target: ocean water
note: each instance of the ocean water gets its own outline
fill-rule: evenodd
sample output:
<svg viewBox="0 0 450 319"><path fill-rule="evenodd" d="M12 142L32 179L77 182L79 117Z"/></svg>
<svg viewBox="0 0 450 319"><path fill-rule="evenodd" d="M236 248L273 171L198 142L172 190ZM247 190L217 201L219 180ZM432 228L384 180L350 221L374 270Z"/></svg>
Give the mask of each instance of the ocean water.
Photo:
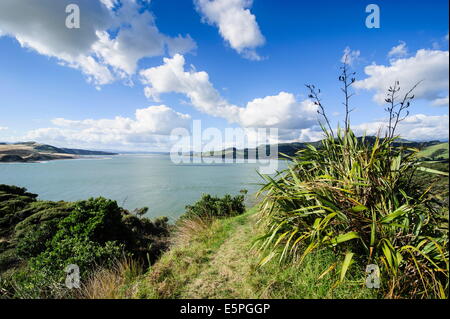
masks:
<svg viewBox="0 0 450 319"><path fill-rule="evenodd" d="M7 184L25 187L31 192L39 195L39 199L75 201L100 196L116 200L120 206L131 210L145 206L149 207L148 217L168 216L172 221L183 213L186 205L191 204L198 200L204 192L214 195L238 194L241 189L247 189L251 199L251 194L257 191L263 181L257 173L258 163L217 163L213 164L197 163L174 164L168 155L150 155L121 155L101 158L93 157L71 160L60 160L41 163L0 163L0 184ZM279 161L279 169L286 166L285 161Z"/></svg>

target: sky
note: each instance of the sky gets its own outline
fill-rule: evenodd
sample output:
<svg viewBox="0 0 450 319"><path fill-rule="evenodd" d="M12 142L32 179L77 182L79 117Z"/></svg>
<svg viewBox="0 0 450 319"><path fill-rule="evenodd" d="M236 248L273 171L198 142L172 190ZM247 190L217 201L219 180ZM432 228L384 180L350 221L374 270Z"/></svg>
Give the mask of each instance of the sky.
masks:
<svg viewBox="0 0 450 319"><path fill-rule="evenodd" d="M250 136L258 129L278 128L278 142L315 141L323 137L318 122L317 108L309 98L305 84L312 84L321 89L321 99L333 127L342 126L344 118L343 96L338 79L344 55L348 56L347 65L355 74L351 102L351 127L359 134L376 134L385 124L385 95L389 86L399 80L402 94L420 80L408 117L399 125L398 134L410 140L448 140L449 130L448 118L449 98L448 1L330 0L304 1L274 0L0 0L0 142L35 141L59 146L111 150L167 151L173 144L173 130L181 127L192 133L194 121L200 120L202 129L215 128L223 133L228 128L240 128ZM366 7L373 3L379 7L379 28L367 28L366 19L372 12L366 12ZM70 3L79 7L79 28L67 28L66 19L73 23L73 11L65 12Z"/></svg>

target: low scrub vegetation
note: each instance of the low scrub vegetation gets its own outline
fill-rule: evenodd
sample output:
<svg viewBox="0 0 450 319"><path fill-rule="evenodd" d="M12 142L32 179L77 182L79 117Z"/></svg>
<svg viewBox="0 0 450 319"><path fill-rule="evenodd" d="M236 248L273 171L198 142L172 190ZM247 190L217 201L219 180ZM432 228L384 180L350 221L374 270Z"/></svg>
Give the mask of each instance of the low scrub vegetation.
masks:
<svg viewBox="0 0 450 319"><path fill-rule="evenodd" d="M12 186L0 185L0 226L2 239L0 244L0 293L3 298L59 298L70 297L73 292L66 288L64 284L66 267L72 263L80 268L80 278L88 278L98 269L111 267L124 258L133 258L147 266L155 261L168 247L171 227L167 218L161 218L154 221L133 214L119 207L116 202L102 198L91 199L72 203L40 201L36 200L36 195L28 193L25 189Z"/></svg>
<svg viewBox="0 0 450 319"><path fill-rule="evenodd" d="M245 211L244 199L244 195L239 195L235 196L227 195L221 198L220 197L212 196L208 194L204 194L199 201L192 205L187 205L185 214L180 217L180 220L191 219L197 217L204 219L208 219L221 218L235 216L241 214Z"/></svg>
<svg viewBox="0 0 450 319"><path fill-rule="evenodd" d="M244 219L245 208L243 203L244 195L217 197L204 194L201 199L194 204L186 207L186 211L173 227L171 234L171 245L170 250L164 253L158 261L145 272L143 265L127 259L115 263L110 267L106 267L99 269L91 275L87 283L82 287L80 296L88 298L172 298L183 297L189 289L189 284L193 282L200 273L204 265L213 258L219 247L226 241L233 230L233 226L236 221Z"/></svg>
<svg viewBox="0 0 450 319"><path fill-rule="evenodd" d="M126 298L133 295L133 285L173 242L180 240L186 242L201 234L211 237L215 237L213 222L217 220L242 214L245 210L243 195L218 197L203 195L201 199L191 206L186 206L186 212L175 225L170 225L165 217L152 220L142 217L147 211L147 207L130 212L118 206L116 202L101 197L75 202L54 202L37 200L37 195L29 193L23 188L0 184L0 297L5 298ZM73 264L80 268L81 289L68 289L65 285L66 267Z"/></svg>

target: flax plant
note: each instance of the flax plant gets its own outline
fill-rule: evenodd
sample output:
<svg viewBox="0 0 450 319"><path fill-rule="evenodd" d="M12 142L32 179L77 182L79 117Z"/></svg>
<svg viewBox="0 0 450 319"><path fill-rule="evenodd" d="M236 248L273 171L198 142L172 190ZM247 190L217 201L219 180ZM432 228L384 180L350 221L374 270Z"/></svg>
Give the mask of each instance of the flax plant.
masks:
<svg viewBox="0 0 450 319"><path fill-rule="evenodd" d="M412 178L420 165L416 158L417 149L399 146L394 130L404 117L401 112L408 108L413 97L410 90L400 103L393 102L392 93L389 102L390 120L385 137L356 137L349 124L347 111L345 129L338 129L335 136L325 115L326 126L321 125L325 136L320 147L309 146L292 157L289 167L275 177L263 176L267 182L258 193L262 197L260 219L267 227L264 235L257 240L257 245L264 252L261 266L276 257L282 262L302 262L307 255L318 249L331 249L342 259L341 265L328 265L327 270L338 269L340 281L344 280L348 270L359 266L363 272L368 264L375 264L380 268L381 295L388 298L447 298L449 285L448 236L448 209L444 217L435 205L436 199L430 194L430 188L419 190ZM326 113L316 93L312 92L311 97L316 100L320 114ZM348 110L348 92L346 96L346 110ZM348 83L341 75L340 82ZM394 90L399 91L397 81ZM365 278L361 278L361 284L365 284Z"/></svg>

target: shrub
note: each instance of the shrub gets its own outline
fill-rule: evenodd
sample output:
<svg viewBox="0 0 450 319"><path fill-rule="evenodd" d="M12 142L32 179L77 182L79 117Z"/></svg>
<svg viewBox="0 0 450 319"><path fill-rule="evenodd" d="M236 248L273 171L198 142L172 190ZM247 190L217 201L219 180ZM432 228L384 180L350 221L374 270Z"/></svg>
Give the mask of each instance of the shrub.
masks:
<svg viewBox="0 0 450 319"><path fill-rule="evenodd" d="M186 205L186 213L180 218L182 219L195 217L206 218L217 218L233 216L241 214L245 211L244 199L244 195L238 195L233 197L227 194L222 198L212 196L208 194L204 194L199 201L198 201L193 205Z"/></svg>
<svg viewBox="0 0 450 319"><path fill-rule="evenodd" d="M26 217L28 217L24 214L16 214L21 210L31 203L35 202L37 195L26 192L26 188L21 188L14 186L0 184L0 237L5 237L10 235L13 230L14 225Z"/></svg>
<svg viewBox="0 0 450 319"><path fill-rule="evenodd" d="M9 216L13 216L7 225L9 236L0 243L0 272L4 272L0 281L0 290L7 291L6 295L10 297L41 298L52 297L50 298L70 297L68 289L64 289L65 268L70 264L76 264L80 269L81 280L87 279L98 267L109 267L120 258L133 258L147 266L155 261L168 247L171 228L166 217L152 221L146 218L136 216L118 206L117 202L99 197L73 203L35 201L35 196L30 196L31 200L9 211ZM14 192L18 192L16 188L10 188ZM21 195L26 191L20 189Z"/></svg>
<svg viewBox="0 0 450 319"><path fill-rule="evenodd" d="M261 219L268 226L265 235L260 238L260 248L267 253L261 262L261 266L277 255L281 261L296 260L300 262L314 250L329 249L346 256L340 268L340 277L342 281L351 264L355 263L364 270L367 264L377 264L381 272L382 292L388 297L447 298L449 264L448 257L448 233L442 230L448 227L448 209L445 216L440 216L428 188L420 190L413 181L413 177L419 166L416 156L416 150L393 146L397 138L394 133L396 125L403 119L402 111L409 107L409 102L413 97L410 90L399 104L394 100L399 89L397 84L390 88L387 99L389 118L388 131L385 138L376 138L375 143L356 137L350 128L347 107L345 128L334 135L314 86L308 86L311 92L310 98L314 99L329 128L322 127L326 137L319 148L310 145L293 157L291 165L274 178L265 175L267 183L260 192L264 197L261 207ZM347 90L349 85L345 69L339 80L345 83L346 104L348 104ZM331 269L337 265L329 265Z"/></svg>
<svg viewBox="0 0 450 319"><path fill-rule="evenodd" d="M36 273L44 271L52 274L57 280L62 282L66 275L64 271L67 266L71 264L77 265L80 269L80 276L84 277L100 266L108 266L116 259L124 255L124 245L113 241L108 241L102 244L82 237L68 237L60 240L38 256L31 259L29 265L32 271Z"/></svg>

